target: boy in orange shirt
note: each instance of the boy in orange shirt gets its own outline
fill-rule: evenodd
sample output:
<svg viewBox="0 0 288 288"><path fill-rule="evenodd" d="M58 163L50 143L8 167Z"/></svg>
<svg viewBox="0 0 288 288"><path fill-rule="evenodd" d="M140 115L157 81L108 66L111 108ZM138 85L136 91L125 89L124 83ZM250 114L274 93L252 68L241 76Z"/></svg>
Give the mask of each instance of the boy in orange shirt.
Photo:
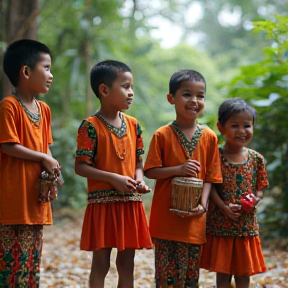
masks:
<svg viewBox="0 0 288 288"><path fill-rule="evenodd" d="M219 154L216 135L212 130L205 126L197 124L197 118L203 114L206 95L206 85L204 77L199 73L193 70L180 70L172 75L169 85L169 93L166 98L170 104L175 106L176 120L169 124L158 129L153 136L144 168L146 178L157 179L152 204L150 218L150 231L155 247L156 288L175 288L198 287L199 269L199 256L201 244L205 243L205 230L207 201L210 193L211 183L222 183ZM191 177L196 175L204 181L200 204L191 213L177 213L170 211L171 183L172 179L178 176Z"/></svg>
<svg viewBox="0 0 288 288"><path fill-rule="evenodd" d="M38 200L39 177L43 168L53 174L53 169L59 165L50 152L49 146L52 142L51 123L51 115L50 108L45 103L34 99L39 93L47 93L52 82L50 49L38 41L24 39L12 43L5 52L3 64L4 71L15 88L15 92L3 99L0 103L0 158L1 162L0 169L0 287L39 287L41 253L42 249L43 224L52 224L51 206L49 202L43 203Z"/></svg>
<svg viewBox="0 0 288 288"><path fill-rule="evenodd" d="M119 61L107 60L97 64L92 68L90 78L93 91L100 101L101 105L99 111L82 121L78 131L75 165L75 172L79 175L87 178L88 186L88 203L84 218L80 246L81 250L93 251L93 257L90 278L89 288L103 288L105 279L110 267L110 255L113 247L118 249L116 263L118 274L118 288L127 288L133 287L133 279L135 249L152 248L151 241L145 214L142 203L141 193L146 193L150 191L143 181L142 155L144 151L142 133L139 123L136 119L121 112L128 109L134 100L134 93L132 89L133 81L133 76L129 66Z"/></svg>

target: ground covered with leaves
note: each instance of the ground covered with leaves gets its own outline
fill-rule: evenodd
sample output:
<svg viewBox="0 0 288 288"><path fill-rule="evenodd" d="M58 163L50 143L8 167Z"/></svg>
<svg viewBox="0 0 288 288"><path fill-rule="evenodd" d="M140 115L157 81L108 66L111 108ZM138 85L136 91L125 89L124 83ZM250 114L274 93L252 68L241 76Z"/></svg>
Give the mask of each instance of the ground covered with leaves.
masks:
<svg viewBox="0 0 288 288"><path fill-rule="evenodd" d="M79 250L79 242L84 211L78 211L62 210L54 213L55 218L53 226L48 226L44 228L44 243L41 270L41 283L40 288L84 288L88 287L88 281L90 270L92 253ZM264 252L265 256L266 264L269 270L267 272L251 277L251 288L288 288L288 253L275 249L276 244L265 244ZM154 259L153 250L137 250L135 260L135 288L155 288L153 280L154 274ZM112 250L111 267L105 283L105 288L117 288L117 274L115 262L116 251ZM215 284L215 274L201 269L200 284L200 288L213 288Z"/></svg>

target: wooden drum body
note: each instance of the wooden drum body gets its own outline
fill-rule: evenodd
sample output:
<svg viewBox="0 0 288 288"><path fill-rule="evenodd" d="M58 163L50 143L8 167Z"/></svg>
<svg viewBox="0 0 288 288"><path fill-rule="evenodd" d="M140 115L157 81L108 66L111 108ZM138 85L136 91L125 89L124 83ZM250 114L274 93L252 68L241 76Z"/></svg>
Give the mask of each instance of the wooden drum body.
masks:
<svg viewBox="0 0 288 288"><path fill-rule="evenodd" d="M203 180L193 177L174 177L171 183L171 205L169 210L173 212L178 212L182 213L184 212L188 213L198 206L201 197L203 186Z"/></svg>

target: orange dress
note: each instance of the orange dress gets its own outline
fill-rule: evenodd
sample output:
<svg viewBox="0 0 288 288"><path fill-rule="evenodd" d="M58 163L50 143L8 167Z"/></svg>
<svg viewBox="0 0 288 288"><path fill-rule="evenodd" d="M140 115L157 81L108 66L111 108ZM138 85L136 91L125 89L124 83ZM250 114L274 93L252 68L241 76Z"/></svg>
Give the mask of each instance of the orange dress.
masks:
<svg viewBox="0 0 288 288"><path fill-rule="evenodd" d="M126 248L152 248L152 246L145 213L143 208L141 196L137 194L121 194L112 186L108 183L103 181L98 181L88 178L88 203L83 223L80 247L82 250L93 251L108 247L114 247L123 250ZM98 169L135 178L136 162L138 158L144 153L140 127L136 119L121 113L120 114L122 121L121 127L117 128L106 122L98 113L83 121L78 130L76 160L80 162L84 162Z"/></svg>
<svg viewBox="0 0 288 288"><path fill-rule="evenodd" d="M160 179L156 181L151 210L149 227L151 236L156 238L176 241L194 244L203 244L206 240L206 235L205 231L206 225L206 215L205 213L199 217L188 217L182 218L175 214L169 211L170 204L171 184L172 178L167 179ZM145 164L144 171L156 167L168 167L177 166L186 162L188 152L187 148L193 139L190 142L181 131L177 134L171 127L171 124L160 128L154 133ZM203 182L218 183L222 182L219 153L217 146L218 141L215 133L210 128L205 127L193 154L193 158L201 163L201 170L198 176Z"/></svg>
<svg viewBox="0 0 288 288"><path fill-rule="evenodd" d="M40 162L25 160L5 154L0 150L0 223L5 225L24 224L52 224L52 216L50 203L40 203L38 200L38 188L39 178L41 171L41 166ZM32 123L19 103L17 99L13 96L7 96L0 102L0 144L7 143L17 143L32 150L47 153L49 145L52 143L51 120L51 112L49 107L43 102L39 101L41 119L38 127Z"/></svg>
<svg viewBox="0 0 288 288"><path fill-rule="evenodd" d="M258 225L255 208L250 212L241 211L241 214L237 220L233 220L227 217L218 206L211 201L209 207L207 214L207 242L203 245L200 263L200 267L215 272L238 276L245 275L249 276L266 271L266 268L260 242ZM223 153L223 148L220 148L221 162L221 166L223 177L223 183L216 186L219 195L225 204L234 203L241 204L240 199L243 194L251 190L255 195L257 191L261 191L264 187L268 186L267 175L265 168L265 162L263 156L252 149L248 149L248 158L242 163L233 164L224 158Z"/></svg>

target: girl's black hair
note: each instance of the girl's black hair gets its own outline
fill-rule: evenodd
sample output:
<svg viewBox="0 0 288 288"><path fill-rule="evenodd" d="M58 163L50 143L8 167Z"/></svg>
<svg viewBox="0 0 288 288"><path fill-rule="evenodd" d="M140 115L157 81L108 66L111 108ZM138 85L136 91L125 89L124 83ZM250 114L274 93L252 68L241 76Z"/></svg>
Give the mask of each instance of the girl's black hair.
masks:
<svg viewBox="0 0 288 288"><path fill-rule="evenodd" d="M255 109L251 106L243 99L239 97L234 97L236 98L231 98L224 101L220 106L218 110L218 123L220 123L223 127L227 121L232 115L237 114L241 112L246 112L253 117L253 125L254 123L256 118L256 114Z"/></svg>

